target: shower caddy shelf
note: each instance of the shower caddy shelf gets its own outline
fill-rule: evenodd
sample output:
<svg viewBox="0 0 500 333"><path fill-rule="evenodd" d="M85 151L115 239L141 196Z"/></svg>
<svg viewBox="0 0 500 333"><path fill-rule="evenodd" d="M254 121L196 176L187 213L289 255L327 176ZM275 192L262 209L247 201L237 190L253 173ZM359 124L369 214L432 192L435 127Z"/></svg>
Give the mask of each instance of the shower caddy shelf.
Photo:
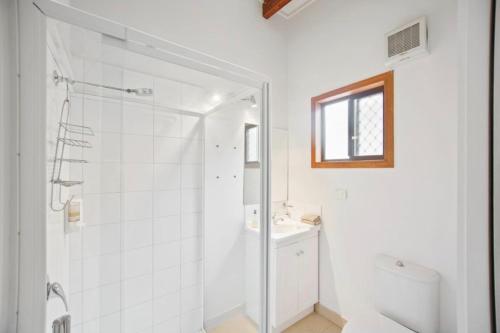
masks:
<svg viewBox="0 0 500 333"><path fill-rule="evenodd" d="M84 184L82 180L72 180L62 179L61 175L64 163L71 163L84 164L89 162L83 159L66 158L67 147L75 147L85 149L93 148L90 142L83 138L96 135L90 127L72 123L69 122L71 108L71 104L69 90L69 83L66 81L66 97L62 104L58 126L58 132L56 140L56 146L53 160L53 166L51 180L51 197L50 208L54 211L63 211L72 200L72 196L66 201L62 201L62 187L67 188ZM59 207L56 207L54 200L56 186L58 186L58 203ZM54 81L56 85L61 81L57 79L59 77L56 71L54 74ZM74 139L71 135L76 135L81 136L81 139Z"/></svg>

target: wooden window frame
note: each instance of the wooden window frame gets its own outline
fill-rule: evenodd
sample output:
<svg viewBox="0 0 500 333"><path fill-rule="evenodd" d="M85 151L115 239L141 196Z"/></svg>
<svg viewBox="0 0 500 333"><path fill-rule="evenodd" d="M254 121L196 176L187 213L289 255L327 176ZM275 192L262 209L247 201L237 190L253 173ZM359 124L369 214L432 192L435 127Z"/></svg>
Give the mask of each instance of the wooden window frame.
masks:
<svg viewBox="0 0 500 333"><path fill-rule="evenodd" d="M394 168L394 85L393 70L385 73L342 87L311 98L311 168ZM317 124L316 119L321 119L323 106L330 103L344 99L350 96L357 95L377 89L383 88L384 98L383 104L384 144L384 154L382 158L378 156L375 157L365 156L347 160L324 160L322 153L324 149L323 142L317 142L317 129L324 124ZM320 156L317 155L319 145ZM320 133L322 138L324 137L323 133Z"/></svg>

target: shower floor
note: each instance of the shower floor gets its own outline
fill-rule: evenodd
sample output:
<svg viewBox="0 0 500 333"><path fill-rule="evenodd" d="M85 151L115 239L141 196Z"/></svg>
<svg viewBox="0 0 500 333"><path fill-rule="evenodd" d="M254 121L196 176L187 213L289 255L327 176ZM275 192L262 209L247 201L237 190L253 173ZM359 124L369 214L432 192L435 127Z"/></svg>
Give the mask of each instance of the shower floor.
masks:
<svg viewBox="0 0 500 333"><path fill-rule="evenodd" d="M311 314L293 325L282 333L341 333L341 329L332 322L320 315L315 313ZM241 333L257 333L258 331L254 324L244 315L238 315L226 321L217 327L208 331L208 333L232 333L236 332Z"/></svg>

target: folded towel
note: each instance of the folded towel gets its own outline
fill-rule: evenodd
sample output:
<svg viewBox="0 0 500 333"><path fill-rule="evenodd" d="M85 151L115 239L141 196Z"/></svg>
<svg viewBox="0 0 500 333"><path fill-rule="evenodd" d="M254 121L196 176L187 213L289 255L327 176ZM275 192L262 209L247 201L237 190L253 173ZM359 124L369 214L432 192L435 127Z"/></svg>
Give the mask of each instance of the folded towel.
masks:
<svg viewBox="0 0 500 333"><path fill-rule="evenodd" d="M313 214L304 214L301 218L302 222L305 223L313 225L319 225L321 222L321 218L319 215Z"/></svg>

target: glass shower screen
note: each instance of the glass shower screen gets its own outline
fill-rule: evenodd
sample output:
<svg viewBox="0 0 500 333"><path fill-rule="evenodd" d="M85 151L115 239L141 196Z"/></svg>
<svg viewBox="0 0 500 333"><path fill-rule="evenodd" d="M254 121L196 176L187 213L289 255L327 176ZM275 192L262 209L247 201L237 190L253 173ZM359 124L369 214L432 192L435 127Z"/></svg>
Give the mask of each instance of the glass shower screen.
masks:
<svg viewBox="0 0 500 333"><path fill-rule="evenodd" d="M244 163L245 123L261 126L260 109L243 100L251 95L260 102L260 92L243 84L130 51L113 38L49 18L47 24L46 108L47 112L47 273L50 282L59 282L67 297L73 332L131 333L168 332L196 333L205 330L214 332L228 321L240 320L257 332L260 318L260 243L259 239L260 169L258 163L249 169ZM51 331L52 321L66 313L63 304L50 297L47 303L47 332Z"/></svg>

